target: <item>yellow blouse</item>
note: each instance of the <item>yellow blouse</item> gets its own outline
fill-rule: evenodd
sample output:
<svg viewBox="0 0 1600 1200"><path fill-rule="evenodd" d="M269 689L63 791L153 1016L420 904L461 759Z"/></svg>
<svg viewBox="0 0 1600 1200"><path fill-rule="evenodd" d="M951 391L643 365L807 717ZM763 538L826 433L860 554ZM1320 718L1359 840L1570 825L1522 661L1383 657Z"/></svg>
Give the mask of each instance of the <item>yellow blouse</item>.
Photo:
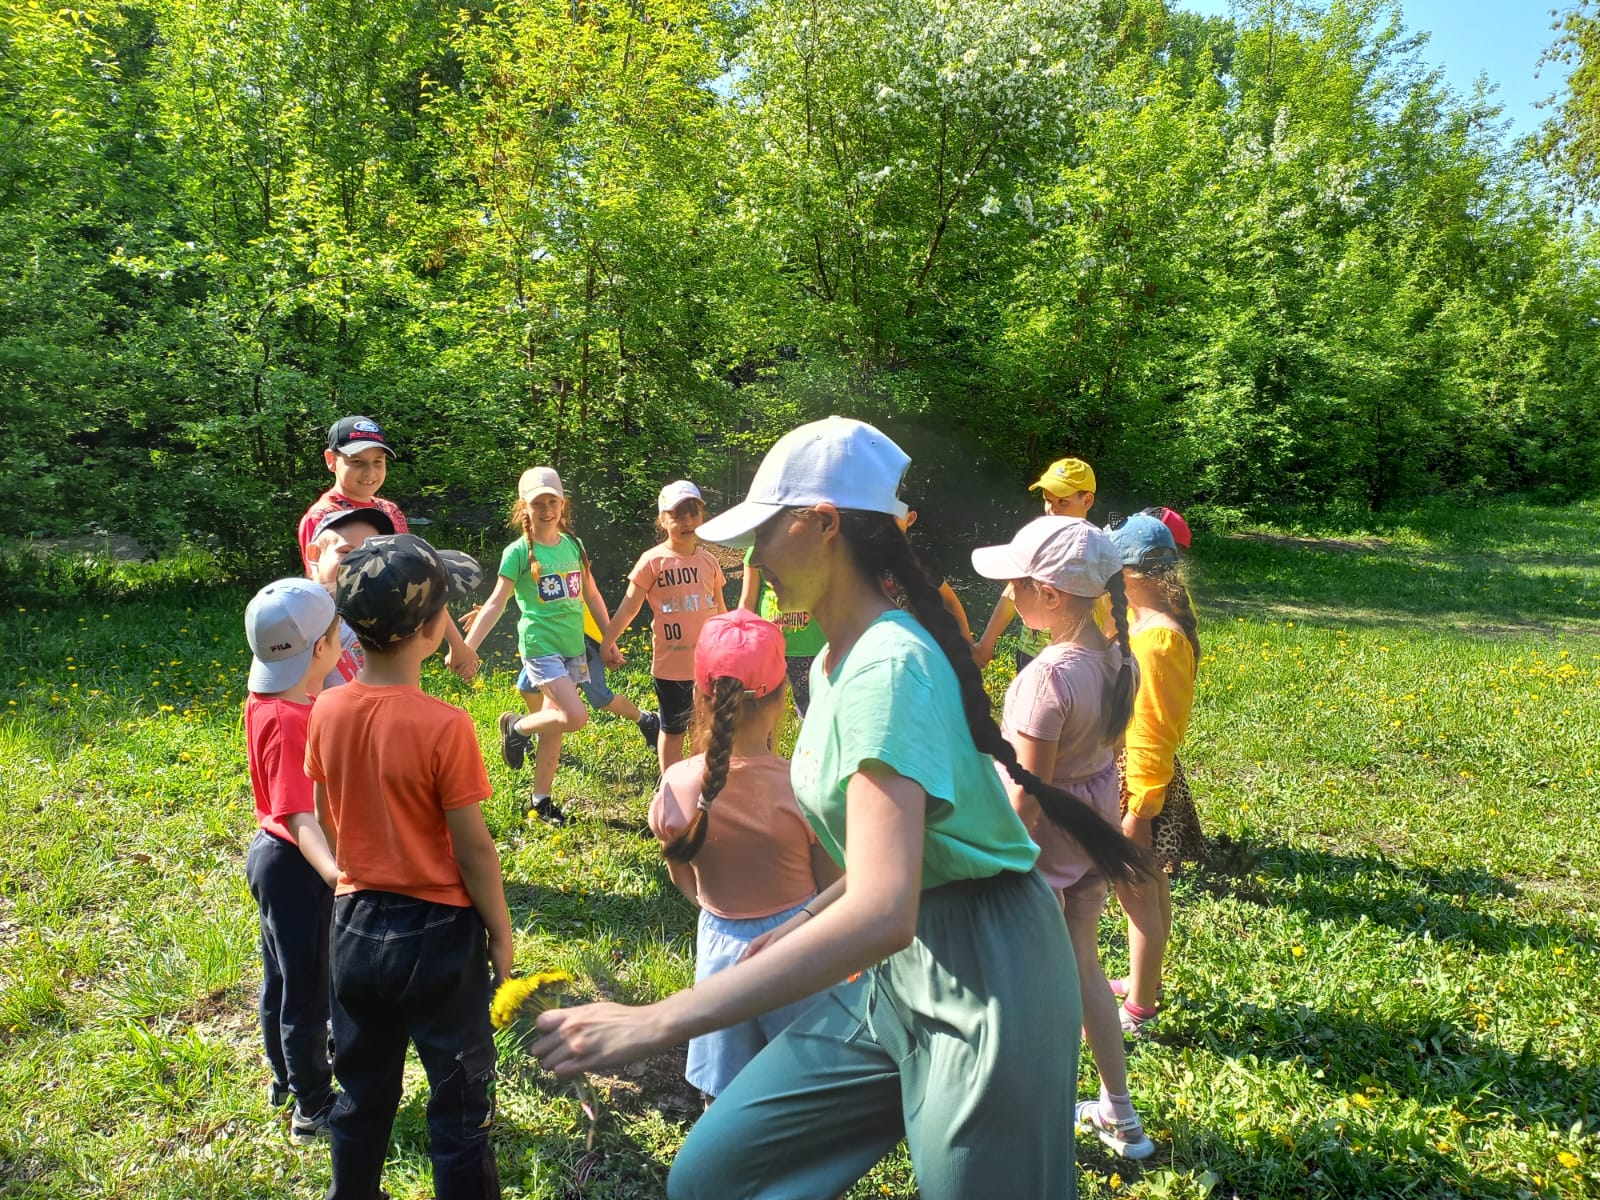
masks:
<svg viewBox="0 0 1600 1200"><path fill-rule="evenodd" d="M1174 755L1186 732L1193 704L1196 670L1194 651L1186 635L1162 625L1151 625L1131 634L1130 644L1140 669L1140 680L1131 719L1125 735L1128 812L1145 820L1159 815L1164 805L1166 789L1174 774Z"/></svg>

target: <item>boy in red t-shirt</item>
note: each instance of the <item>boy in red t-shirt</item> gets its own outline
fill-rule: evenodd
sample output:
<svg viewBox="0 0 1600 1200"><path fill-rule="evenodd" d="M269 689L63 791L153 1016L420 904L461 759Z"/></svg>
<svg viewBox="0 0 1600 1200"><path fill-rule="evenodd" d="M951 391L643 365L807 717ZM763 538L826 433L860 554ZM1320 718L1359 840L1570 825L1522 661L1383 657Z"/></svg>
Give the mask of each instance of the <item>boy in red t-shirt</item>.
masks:
<svg viewBox="0 0 1600 1200"><path fill-rule="evenodd" d="M251 601L245 612L246 636L253 654L245 713L247 752L258 830L246 856L246 876L259 910L263 975L259 1012L266 1057L273 1073L268 1099L275 1108L295 1099L290 1135L302 1143L325 1135L334 1097L327 1045L329 1010L329 934L336 866L314 811L312 786L303 769L312 692L339 657L338 621L332 597L311 579L284 579L265 586Z"/></svg>
<svg viewBox="0 0 1600 1200"><path fill-rule="evenodd" d="M323 461L336 480L334 486L322 493L301 518L296 534L303 564L311 574L312 560L309 548L322 521L329 513L342 509L370 508L380 510L393 526L392 533L409 533L407 521L398 505L377 495L386 478L388 461L395 453L380 425L364 415L340 418L330 428ZM450 647L445 664L464 681L470 681L478 670L478 655L467 646L453 619L446 628L444 637Z"/></svg>
<svg viewBox="0 0 1600 1200"><path fill-rule="evenodd" d="M451 618L445 605L481 582L481 567L464 553L440 552L412 534L372 537L347 554L337 576L337 610L361 640L366 660L355 681L325 694L312 713L305 757L305 771L315 782L317 814L338 862L331 947L332 1014L340 1095L332 1116L332 1200L370 1200L378 1186L401 1093L407 1039L414 1043L430 1084L428 1120L435 1193L439 1198L499 1196L499 1182L489 1137L496 1052L488 1012L493 981L504 980L512 965L512 938L497 850L480 811L491 791L469 714L420 690L420 664L438 649Z"/></svg>

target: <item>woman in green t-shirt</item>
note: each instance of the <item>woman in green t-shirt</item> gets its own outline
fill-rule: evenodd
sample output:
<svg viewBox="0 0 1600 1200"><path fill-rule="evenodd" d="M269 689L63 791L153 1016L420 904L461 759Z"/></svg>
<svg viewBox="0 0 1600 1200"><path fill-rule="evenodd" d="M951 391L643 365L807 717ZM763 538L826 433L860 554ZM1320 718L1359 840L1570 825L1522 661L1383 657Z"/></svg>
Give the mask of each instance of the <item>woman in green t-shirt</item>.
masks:
<svg viewBox="0 0 1600 1200"><path fill-rule="evenodd" d="M600 1004L543 1013L533 1052L560 1077L613 1066L753 1016L865 972L862 987L837 989L762 1050L701 1117L676 1160L668 1182L668 1197L826 1197L841 1194L904 1136L924 1200L958 1200L992 1194L1059 1199L1075 1195L1072 1124L1079 1028L1077 975L1061 909L1033 865L1038 853L1000 784L995 759L1082 845L1109 879L1130 879L1142 868L1141 852L1084 804L1022 770L996 724L969 648L895 520L905 512L896 494L908 460L896 445L871 425L835 417L791 431L764 458L745 502L701 527L702 538L754 550L753 559L786 611L808 610L828 638L791 767L796 797L820 841L846 874L787 922L756 941L739 965L643 1008ZM888 574L899 583L911 611L896 609L880 582Z"/></svg>

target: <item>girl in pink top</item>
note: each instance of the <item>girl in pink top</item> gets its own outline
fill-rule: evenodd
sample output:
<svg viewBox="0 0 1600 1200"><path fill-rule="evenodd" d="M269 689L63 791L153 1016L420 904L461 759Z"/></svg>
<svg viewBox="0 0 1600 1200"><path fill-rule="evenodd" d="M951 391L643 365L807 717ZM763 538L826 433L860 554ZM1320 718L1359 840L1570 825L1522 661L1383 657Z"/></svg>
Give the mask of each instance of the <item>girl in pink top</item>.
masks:
<svg viewBox="0 0 1600 1200"><path fill-rule="evenodd" d="M699 541L696 531L706 515L700 489L685 479L666 484L659 495L657 525L665 539L642 554L629 575L629 587L611 622L606 626L601 655L609 662L615 656L618 639L648 599L652 607L652 672L661 717L657 749L661 770L683 759L685 737L694 709L694 664L696 640L708 616L727 610L723 594L726 578L716 558Z"/></svg>
<svg viewBox="0 0 1600 1200"><path fill-rule="evenodd" d="M1082 799L1112 828L1120 824L1120 795L1116 759L1137 690L1137 666L1130 647L1120 553L1107 536L1082 518L1047 515L1025 525L1009 545L974 550L972 561L981 576L1008 581L1005 593L1028 629L1046 631L1050 641L1017 673L1006 694L1001 728L1025 769ZM1100 1098L1077 1104L1076 1120L1116 1153L1136 1160L1155 1152L1130 1099L1121 1023L1115 1001L1098 958L1098 926L1110 886L1081 845L1042 816L1037 800L1002 772L1012 803L1041 850L1037 868L1060 896L1078 970L1084 1029L1101 1081ZM1109 641L1094 618L1096 602L1110 591L1117 639Z"/></svg>
<svg viewBox="0 0 1600 1200"><path fill-rule="evenodd" d="M778 627L743 608L706 620L695 647L695 708L705 752L667 767L650 807L648 823L661 842L673 882L699 909L695 979L700 980L738 963L754 939L787 921L840 875L799 809L789 780L789 763L771 750L782 713L786 670L784 637ZM766 1044L820 998L820 993L733 1026L690 1039L685 1077L711 1101Z"/></svg>

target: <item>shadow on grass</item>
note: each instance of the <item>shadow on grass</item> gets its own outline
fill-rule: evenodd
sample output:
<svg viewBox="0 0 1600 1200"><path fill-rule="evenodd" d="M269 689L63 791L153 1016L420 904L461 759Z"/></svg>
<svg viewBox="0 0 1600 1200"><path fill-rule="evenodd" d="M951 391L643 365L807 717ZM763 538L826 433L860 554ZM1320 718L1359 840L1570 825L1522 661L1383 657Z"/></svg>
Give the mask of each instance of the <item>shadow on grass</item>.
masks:
<svg viewBox="0 0 1600 1200"><path fill-rule="evenodd" d="M1429 552L1385 545L1308 539L1204 536L1196 539L1194 568L1206 615L1235 615L1267 620L1284 617L1338 627L1438 627L1447 619L1481 632L1560 630L1600 632L1600 558L1587 543L1570 554L1550 554L1507 544L1492 553Z"/></svg>
<svg viewBox="0 0 1600 1200"><path fill-rule="evenodd" d="M1483 951L1500 952L1518 946L1599 945L1591 935L1568 923L1510 921L1483 910L1479 905L1516 895L1516 883L1474 867L1404 867L1380 855L1349 855L1270 842L1235 841L1219 837L1204 869L1193 874L1192 886L1209 894L1264 906L1289 906L1318 918L1353 923L1363 918L1409 934L1427 934L1439 942L1463 942Z"/></svg>
<svg viewBox="0 0 1600 1200"><path fill-rule="evenodd" d="M514 926L537 925L541 933L565 939L580 936L607 935L616 939L624 957L630 945L651 946L676 929L690 936L694 926L693 913L670 885L646 896L624 895L602 891L576 890L508 880L505 884L506 898Z"/></svg>

